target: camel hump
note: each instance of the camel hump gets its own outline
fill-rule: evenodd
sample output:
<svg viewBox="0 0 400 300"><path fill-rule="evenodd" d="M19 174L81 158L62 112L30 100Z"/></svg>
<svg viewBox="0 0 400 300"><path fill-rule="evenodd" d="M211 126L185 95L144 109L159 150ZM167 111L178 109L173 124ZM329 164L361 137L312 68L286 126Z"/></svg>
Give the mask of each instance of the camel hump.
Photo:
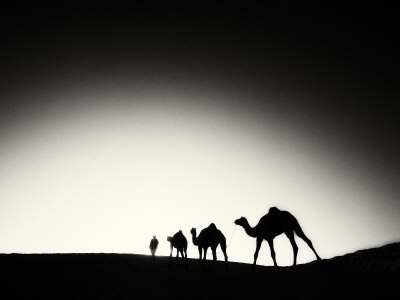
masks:
<svg viewBox="0 0 400 300"><path fill-rule="evenodd" d="M276 207L272 207L269 209L269 213L275 213L281 211Z"/></svg>
<svg viewBox="0 0 400 300"><path fill-rule="evenodd" d="M217 229L216 225L213 223L211 223L208 227L208 228L213 229Z"/></svg>
<svg viewBox="0 0 400 300"><path fill-rule="evenodd" d="M174 236L174 237L183 236L182 230L179 230Z"/></svg>

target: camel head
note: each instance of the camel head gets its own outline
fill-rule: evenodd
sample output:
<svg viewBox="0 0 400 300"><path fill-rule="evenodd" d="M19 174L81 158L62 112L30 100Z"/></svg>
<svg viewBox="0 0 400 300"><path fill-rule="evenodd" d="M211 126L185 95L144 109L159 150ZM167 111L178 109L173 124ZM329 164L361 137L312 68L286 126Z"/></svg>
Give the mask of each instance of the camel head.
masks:
<svg viewBox="0 0 400 300"><path fill-rule="evenodd" d="M244 217L242 217L234 221L235 224L243 227L248 224L248 222L246 218Z"/></svg>
<svg viewBox="0 0 400 300"><path fill-rule="evenodd" d="M192 235L196 235L196 228L192 228L190 231L190 232Z"/></svg>
<svg viewBox="0 0 400 300"><path fill-rule="evenodd" d="M168 242L172 242L172 237L170 236L168 236L167 239Z"/></svg>

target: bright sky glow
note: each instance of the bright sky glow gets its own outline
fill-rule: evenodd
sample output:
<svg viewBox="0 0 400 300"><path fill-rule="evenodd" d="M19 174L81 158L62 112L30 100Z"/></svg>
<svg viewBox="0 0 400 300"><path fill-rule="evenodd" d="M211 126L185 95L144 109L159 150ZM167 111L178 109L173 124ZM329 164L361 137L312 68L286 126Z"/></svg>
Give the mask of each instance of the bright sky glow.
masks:
<svg viewBox="0 0 400 300"><path fill-rule="evenodd" d="M224 110L228 106L208 104L200 95L131 94L107 95L95 102L83 95L79 105L72 107L50 107L37 122L28 122L2 142L0 153L0 252L40 253L45 252L109 252L149 254L148 247L151 238L155 233L160 241L158 255L169 255L169 244L165 238L181 229L189 241L188 257L197 257L198 253L191 241L190 228L195 227L200 230L213 222L221 229L229 242L233 232L235 219L245 215L253 227L272 205L294 213L322 259L367 247L378 245L398 239L398 212L389 205L393 196L389 192L382 194L383 187L370 185L363 175L346 163L340 163L340 156L335 157L319 151L318 144L308 136L299 136L284 123L272 118L261 123L250 114ZM230 260L252 263L256 240L247 236L242 228L238 227L227 250ZM292 261L292 248L284 235L275 239L278 265L290 265ZM298 263L314 260L313 254L304 242L297 238L299 248ZM266 241L261 248L258 263L272 265ZM45 97L63 97L62 93Z"/></svg>

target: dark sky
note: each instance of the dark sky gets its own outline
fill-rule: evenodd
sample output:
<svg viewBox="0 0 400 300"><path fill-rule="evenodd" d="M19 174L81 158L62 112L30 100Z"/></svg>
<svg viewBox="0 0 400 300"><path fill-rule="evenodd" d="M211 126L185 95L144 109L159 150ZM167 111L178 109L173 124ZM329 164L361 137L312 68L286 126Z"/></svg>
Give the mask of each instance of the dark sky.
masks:
<svg viewBox="0 0 400 300"><path fill-rule="evenodd" d="M0 136L11 135L19 124L39 117L48 104L36 97L41 92L55 86L66 89L71 85L86 81L98 84L108 76L113 80L123 82L135 78L137 82L167 83L182 88L186 85L195 84L207 89L219 84L239 90L245 95L252 95L251 101L228 103L232 107L250 111L261 120L272 107L276 115L287 119L288 126L299 127L307 125L315 128L316 134L325 135L336 142L337 148L361 157L365 168L397 186L400 178L400 149L399 112L395 106L398 95L398 51L394 46L399 36L395 28L398 17L396 10L370 2L361 6L351 1L344 6L318 6L314 5L290 7L256 7L248 5L225 7L216 5L181 7L177 4L159 6L151 4L144 6L133 4L127 7L58 6L24 6L1 9L1 46L0 92L2 117L0 123ZM267 99L268 94L278 95L277 100Z"/></svg>

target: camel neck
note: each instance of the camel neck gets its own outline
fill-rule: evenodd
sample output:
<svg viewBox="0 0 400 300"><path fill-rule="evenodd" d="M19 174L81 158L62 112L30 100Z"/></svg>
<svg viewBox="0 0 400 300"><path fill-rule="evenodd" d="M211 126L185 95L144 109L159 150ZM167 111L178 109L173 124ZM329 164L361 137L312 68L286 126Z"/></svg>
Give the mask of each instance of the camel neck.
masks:
<svg viewBox="0 0 400 300"><path fill-rule="evenodd" d="M250 236L253 237L257 237L256 227L251 227L247 221L244 227L245 232Z"/></svg>
<svg viewBox="0 0 400 300"><path fill-rule="evenodd" d="M192 240L193 244L197 246L198 244L198 240L196 236L196 234L192 234Z"/></svg>

